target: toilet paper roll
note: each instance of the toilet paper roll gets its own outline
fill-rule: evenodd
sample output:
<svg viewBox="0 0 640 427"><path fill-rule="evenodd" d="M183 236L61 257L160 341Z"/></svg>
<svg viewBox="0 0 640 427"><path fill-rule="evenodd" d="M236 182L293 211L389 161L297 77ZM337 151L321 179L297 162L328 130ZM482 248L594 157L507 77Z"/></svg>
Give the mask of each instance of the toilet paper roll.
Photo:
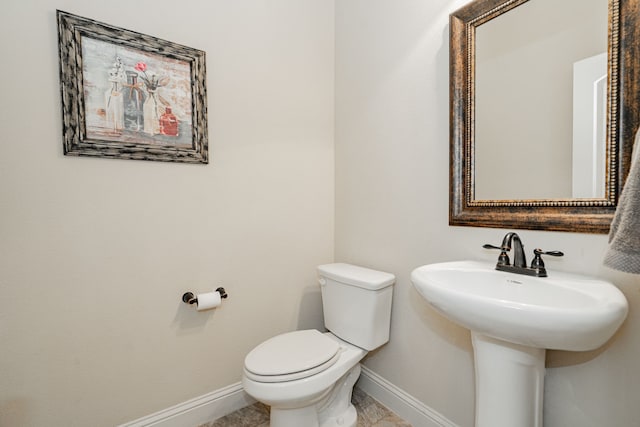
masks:
<svg viewBox="0 0 640 427"><path fill-rule="evenodd" d="M215 292L203 293L197 295L197 311L201 311L210 309L218 307L221 303L221 294L217 291L213 291Z"/></svg>

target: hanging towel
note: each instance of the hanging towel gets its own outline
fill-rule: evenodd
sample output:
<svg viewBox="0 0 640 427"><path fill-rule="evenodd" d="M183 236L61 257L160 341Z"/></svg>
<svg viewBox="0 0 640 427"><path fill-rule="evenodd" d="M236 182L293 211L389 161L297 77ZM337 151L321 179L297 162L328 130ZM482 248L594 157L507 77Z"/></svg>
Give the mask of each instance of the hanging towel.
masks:
<svg viewBox="0 0 640 427"><path fill-rule="evenodd" d="M632 160L628 176L620 197L616 211L611 225L609 237L609 247L605 254L604 265L614 269L629 273L640 274L640 142L640 129L635 138Z"/></svg>

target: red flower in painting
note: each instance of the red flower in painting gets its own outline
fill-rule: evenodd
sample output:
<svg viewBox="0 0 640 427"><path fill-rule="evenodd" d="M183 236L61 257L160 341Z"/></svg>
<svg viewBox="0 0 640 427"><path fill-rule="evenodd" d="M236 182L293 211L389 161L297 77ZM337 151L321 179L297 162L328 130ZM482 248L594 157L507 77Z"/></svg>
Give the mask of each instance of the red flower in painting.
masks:
<svg viewBox="0 0 640 427"><path fill-rule="evenodd" d="M143 62L138 62L135 66L136 71L145 72L147 68L147 65Z"/></svg>
<svg viewBox="0 0 640 427"><path fill-rule="evenodd" d="M166 77L159 78L156 74L151 74L151 78L146 72L147 68L147 64L143 62L138 62L133 68L140 73L139 76L145 84L148 90L154 91L160 86L166 86L170 78Z"/></svg>

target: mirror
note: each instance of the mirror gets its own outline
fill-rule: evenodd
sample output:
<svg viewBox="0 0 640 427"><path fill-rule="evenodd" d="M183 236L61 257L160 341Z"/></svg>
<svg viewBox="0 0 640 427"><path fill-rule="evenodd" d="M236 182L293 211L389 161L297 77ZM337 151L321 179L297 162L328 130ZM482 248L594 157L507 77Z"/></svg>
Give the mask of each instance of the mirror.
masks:
<svg viewBox="0 0 640 427"><path fill-rule="evenodd" d="M450 15L450 225L457 225L603 233L607 233L629 167L632 145L640 117L637 99L639 68L633 63L638 56L638 0L475 0Z"/></svg>

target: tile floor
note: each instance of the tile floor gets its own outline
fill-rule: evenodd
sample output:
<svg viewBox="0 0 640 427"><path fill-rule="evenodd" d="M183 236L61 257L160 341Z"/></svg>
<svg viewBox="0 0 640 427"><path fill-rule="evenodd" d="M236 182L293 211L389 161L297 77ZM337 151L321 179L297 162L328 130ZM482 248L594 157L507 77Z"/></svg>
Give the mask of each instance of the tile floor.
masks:
<svg viewBox="0 0 640 427"><path fill-rule="evenodd" d="M358 416L357 427L412 427L408 422L404 421L361 390L356 387L353 394L352 401L357 410ZM239 410L217 420L198 426L199 427L269 427L269 408L262 403L257 403Z"/></svg>

